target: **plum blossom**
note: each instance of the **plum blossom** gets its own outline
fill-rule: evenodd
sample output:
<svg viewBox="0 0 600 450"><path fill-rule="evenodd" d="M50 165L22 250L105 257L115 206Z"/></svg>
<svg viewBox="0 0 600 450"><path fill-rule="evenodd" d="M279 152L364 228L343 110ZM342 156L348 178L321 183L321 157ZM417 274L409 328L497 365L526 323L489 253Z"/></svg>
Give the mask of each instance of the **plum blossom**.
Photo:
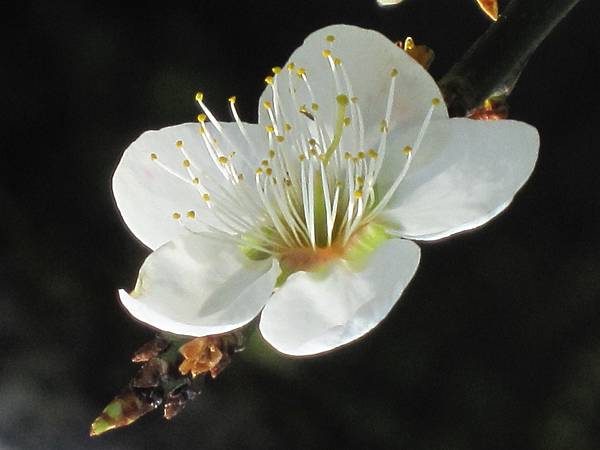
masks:
<svg viewBox="0 0 600 450"><path fill-rule="evenodd" d="M513 120L483 121L449 117L437 84L420 65L379 32L338 24L315 32L294 52L284 67L274 67L259 102L258 124L244 123L238 115L235 96L228 99L234 122L219 122L206 106L204 93L195 95L202 112L197 121L144 133L126 149L113 177L113 192L122 217L135 236L153 251L142 265L134 291L120 291L121 302L134 318L166 332L199 337L229 332L260 316L260 333L276 350L291 355L310 355L327 351L362 337L385 318L413 277L419 263L420 249L412 240L435 240L480 226L504 210L533 171L540 142L535 128Z"/></svg>

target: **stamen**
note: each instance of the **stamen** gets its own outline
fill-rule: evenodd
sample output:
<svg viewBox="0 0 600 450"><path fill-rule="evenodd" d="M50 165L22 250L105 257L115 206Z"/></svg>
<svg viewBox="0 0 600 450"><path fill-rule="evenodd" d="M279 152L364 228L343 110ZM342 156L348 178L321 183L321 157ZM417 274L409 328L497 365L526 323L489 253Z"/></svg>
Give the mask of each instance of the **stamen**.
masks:
<svg viewBox="0 0 600 450"><path fill-rule="evenodd" d="M326 217L327 233L327 237L328 245L331 245L333 227L333 223L331 220L331 201L330 196L329 185L327 177L327 173L325 165L322 160L320 166L323 195L325 202Z"/></svg>
<svg viewBox="0 0 600 450"><path fill-rule="evenodd" d="M162 169L171 175L186 183L190 184L190 180L189 180L171 169L160 161L156 153L151 153L150 158L150 159Z"/></svg>
<svg viewBox="0 0 600 450"><path fill-rule="evenodd" d="M363 117L358 104L358 98L354 96L353 89L350 79L345 69L345 65L340 66L345 85L349 95L351 99L351 113L353 122L358 121L357 138L354 143L358 143L358 148L364 148L364 122Z"/></svg>
<svg viewBox="0 0 600 450"><path fill-rule="evenodd" d="M264 103L263 101L263 106L267 111L267 113L271 121L271 127L276 134L279 134L279 130L277 125L277 121L275 117L273 112L272 105L269 101L265 101Z"/></svg>
<svg viewBox="0 0 600 450"><path fill-rule="evenodd" d="M435 107L440 104L440 99L434 98L426 116L414 144L414 151L416 152L419 148L425 135L425 133L430 123Z"/></svg>
<svg viewBox="0 0 600 450"><path fill-rule="evenodd" d="M201 91L196 94L196 101L200 106L215 128L224 139L231 148L235 148L235 146L225 133L221 125L203 102L204 95ZM229 103L235 103L235 97L231 97ZM206 131L206 127L202 128ZM231 100L233 98L233 102Z"/></svg>
<svg viewBox="0 0 600 450"><path fill-rule="evenodd" d="M388 96L387 100L385 118L382 122L381 129L382 134L380 140L379 148L378 150L379 156L373 172L373 180L376 180L381 169L385 155L387 139L387 132L390 121L394 98L396 78L397 78L397 70L393 68L390 74L391 80L388 92Z"/></svg>
<svg viewBox="0 0 600 450"><path fill-rule="evenodd" d="M369 214L366 220L369 220L381 211L387 204L405 177L407 173L414 155L419 149L431 120L434 108L441 103L438 99L433 99L432 104L427 113L414 144L413 146L405 146L403 149L404 154L407 156L407 160L401 172L378 204Z"/></svg>
<svg viewBox="0 0 600 450"><path fill-rule="evenodd" d="M316 209L315 211L314 192L314 171L312 165L313 164L309 164L308 183L308 189L309 211L310 223L308 224L309 234L311 239L311 243L313 247L313 249L316 248L316 240L315 219Z"/></svg>
<svg viewBox="0 0 600 450"><path fill-rule="evenodd" d="M260 174L256 175L257 188L260 197L271 219L271 221L277 230L280 236L283 240L288 246L292 246L292 243L288 234L275 211L268 197L268 178L265 177L264 185L261 188L260 181Z"/></svg>
<svg viewBox="0 0 600 450"><path fill-rule="evenodd" d="M258 153L257 149L254 143L250 139L244 124L241 120L235 106L236 101L236 97L230 97L229 101L231 110L237 125L244 139L256 155ZM245 161L250 167L250 163L246 160Z"/></svg>
<svg viewBox="0 0 600 450"><path fill-rule="evenodd" d="M303 159L301 165L301 180L302 202L304 211L305 221L307 227L309 238L311 244L315 249L315 232L314 228L311 224L311 213L309 205L309 195L308 191L305 167L306 163Z"/></svg>

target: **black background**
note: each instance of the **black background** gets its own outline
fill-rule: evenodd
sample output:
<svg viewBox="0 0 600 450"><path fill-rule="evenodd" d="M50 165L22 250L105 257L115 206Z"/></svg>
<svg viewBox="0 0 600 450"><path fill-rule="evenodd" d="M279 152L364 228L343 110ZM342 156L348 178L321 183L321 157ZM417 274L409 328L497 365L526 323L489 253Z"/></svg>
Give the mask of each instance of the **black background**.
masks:
<svg viewBox="0 0 600 450"><path fill-rule="evenodd" d="M216 115L229 121L226 98L236 94L243 118L256 120L256 102L270 66L282 64L308 33L331 23L348 23L376 29L394 40L409 35L435 49L437 57L431 71L439 79L489 24L470 0L408 0L397 8L381 9L373 1L195 1L153 6L141 2L105 3L22 1L17 8L3 7L0 31L2 86L0 180L0 449L198 449L291 448L512 449L597 449L600 436L600 257L599 62L598 3L584 0L534 54L511 99L511 117L538 127L542 141L537 169L509 209L485 228L441 242L422 245L422 264L401 302L373 333L346 348L315 359L288 359L256 343L173 422L165 422L156 413L125 429L91 440L87 435L89 424L134 372L129 355L153 333L129 318L116 301L116 288L131 287L146 252L122 224L111 195L111 176L123 150L143 131L192 120L197 112L192 95L203 88Z"/></svg>

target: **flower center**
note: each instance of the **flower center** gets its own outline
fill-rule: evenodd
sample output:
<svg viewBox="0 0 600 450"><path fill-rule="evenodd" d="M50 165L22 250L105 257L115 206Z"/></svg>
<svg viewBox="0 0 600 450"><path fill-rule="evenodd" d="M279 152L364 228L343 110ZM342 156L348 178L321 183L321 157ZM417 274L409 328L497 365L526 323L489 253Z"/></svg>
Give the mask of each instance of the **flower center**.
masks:
<svg viewBox="0 0 600 450"><path fill-rule="evenodd" d="M349 241L344 244L338 240L326 247L308 248L299 248L289 249L280 255L279 260L281 266L284 273L292 273L298 271L315 271L334 260L342 258L355 265L360 265L366 256L367 256L389 237L383 226L372 223L362 227L353 234Z"/></svg>

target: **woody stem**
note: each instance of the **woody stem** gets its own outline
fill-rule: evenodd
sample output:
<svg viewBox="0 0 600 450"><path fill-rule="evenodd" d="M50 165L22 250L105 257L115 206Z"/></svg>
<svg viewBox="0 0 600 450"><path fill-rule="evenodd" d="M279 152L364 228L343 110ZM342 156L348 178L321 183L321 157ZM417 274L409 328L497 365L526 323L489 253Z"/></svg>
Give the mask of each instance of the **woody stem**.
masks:
<svg viewBox="0 0 600 450"><path fill-rule="evenodd" d="M499 92L509 93L533 53L546 37L580 0L512 0L496 22L474 43L461 60L457 62L439 82L451 116L465 116L467 112L479 106L488 98Z"/></svg>

